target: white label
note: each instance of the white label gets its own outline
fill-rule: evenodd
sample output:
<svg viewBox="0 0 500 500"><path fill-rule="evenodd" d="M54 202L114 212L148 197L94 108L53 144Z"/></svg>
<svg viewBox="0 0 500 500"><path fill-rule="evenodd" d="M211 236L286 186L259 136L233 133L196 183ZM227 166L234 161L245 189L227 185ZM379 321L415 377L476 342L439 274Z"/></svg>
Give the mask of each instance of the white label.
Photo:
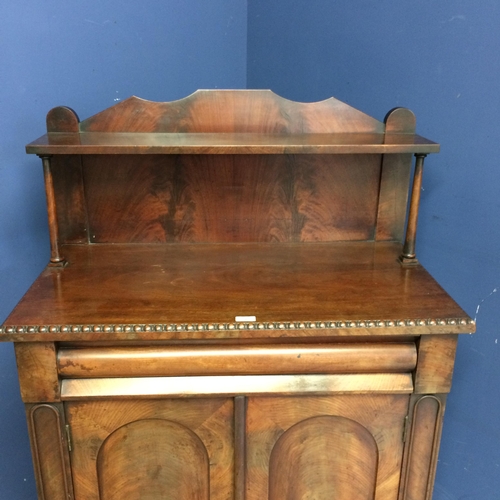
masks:
<svg viewBox="0 0 500 500"><path fill-rule="evenodd" d="M236 316L235 319L236 322L256 322L256 316Z"/></svg>

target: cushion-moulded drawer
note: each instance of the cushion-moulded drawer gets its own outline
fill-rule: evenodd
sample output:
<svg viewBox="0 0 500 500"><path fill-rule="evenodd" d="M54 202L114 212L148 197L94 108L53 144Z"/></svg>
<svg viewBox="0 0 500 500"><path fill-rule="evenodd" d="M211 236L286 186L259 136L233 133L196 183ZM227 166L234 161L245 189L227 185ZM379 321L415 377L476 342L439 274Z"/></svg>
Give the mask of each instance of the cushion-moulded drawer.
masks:
<svg viewBox="0 0 500 500"><path fill-rule="evenodd" d="M58 351L58 371L61 378L152 377L210 375L295 374L409 373L416 367L417 355L415 343L408 342L404 343L367 343L311 345L261 346L208 346L180 347L138 346L116 347L63 348Z"/></svg>

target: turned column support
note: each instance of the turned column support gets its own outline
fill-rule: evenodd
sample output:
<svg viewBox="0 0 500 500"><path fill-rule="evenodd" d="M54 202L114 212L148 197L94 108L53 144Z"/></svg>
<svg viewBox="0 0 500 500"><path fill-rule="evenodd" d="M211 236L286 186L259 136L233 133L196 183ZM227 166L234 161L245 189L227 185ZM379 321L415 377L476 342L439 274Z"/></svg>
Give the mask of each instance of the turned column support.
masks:
<svg viewBox="0 0 500 500"><path fill-rule="evenodd" d="M415 251L416 241L416 236L418 217L420 198L422 183L424 160L427 155L425 154L415 154L416 159L410 203L405 240L401 257L400 258L401 263L405 265L416 265L418 262Z"/></svg>
<svg viewBox="0 0 500 500"><path fill-rule="evenodd" d="M51 250L49 266L53 266L60 267L65 265L65 258L60 254L59 241L59 232L56 208L56 204L51 165L51 155L43 156L39 155L42 160L44 175L49 227L50 246Z"/></svg>

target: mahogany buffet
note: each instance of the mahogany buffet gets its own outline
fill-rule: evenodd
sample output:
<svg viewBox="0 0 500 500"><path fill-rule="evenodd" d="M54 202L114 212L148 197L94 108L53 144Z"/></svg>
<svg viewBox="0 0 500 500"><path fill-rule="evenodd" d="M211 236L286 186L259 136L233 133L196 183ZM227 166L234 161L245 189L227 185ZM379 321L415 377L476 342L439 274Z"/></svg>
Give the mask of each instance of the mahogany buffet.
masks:
<svg viewBox="0 0 500 500"><path fill-rule="evenodd" d="M450 389L458 334L474 332L475 324L416 260L415 241L424 157L439 150L439 145L415 134L415 117L408 109L394 108L382 123L333 98L317 103L294 103L267 91L200 91L175 102L153 102L132 97L81 122L71 109L59 106L47 114L47 134L28 145L26 151L43 159L51 248L50 262L1 327L0 340L14 341L22 396L26 409L39 497L46 500L189 500L427 500L431 498L446 396Z"/></svg>

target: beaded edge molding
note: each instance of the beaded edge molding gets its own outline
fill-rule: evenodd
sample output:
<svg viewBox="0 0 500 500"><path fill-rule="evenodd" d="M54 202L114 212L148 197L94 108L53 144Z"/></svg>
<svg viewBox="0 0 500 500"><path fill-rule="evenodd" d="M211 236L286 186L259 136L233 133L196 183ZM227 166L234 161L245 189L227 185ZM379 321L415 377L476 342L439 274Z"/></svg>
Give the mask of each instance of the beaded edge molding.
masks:
<svg viewBox="0 0 500 500"><path fill-rule="evenodd" d="M256 330L286 330L328 329L381 328L414 327L457 326L475 325L475 320L468 318L445 318L443 319L422 319L335 321L280 322L250 322L216 323L172 324L112 324L90 325L53 325L31 326L6 326L0 327L0 334L71 333L88 333L92 332L109 333L174 332L217 331Z"/></svg>

